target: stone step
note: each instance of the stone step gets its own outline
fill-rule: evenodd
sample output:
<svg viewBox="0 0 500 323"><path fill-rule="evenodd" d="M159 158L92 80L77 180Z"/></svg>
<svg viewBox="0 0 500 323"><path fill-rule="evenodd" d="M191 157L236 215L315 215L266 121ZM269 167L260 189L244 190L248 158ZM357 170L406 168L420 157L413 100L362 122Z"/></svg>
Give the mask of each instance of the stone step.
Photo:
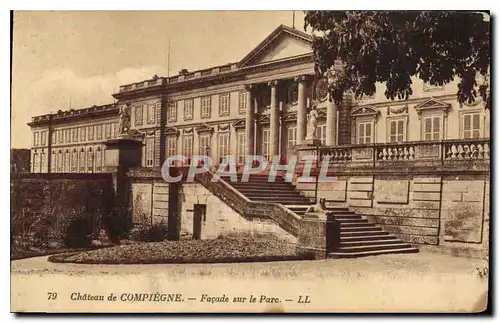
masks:
<svg viewBox="0 0 500 323"><path fill-rule="evenodd" d="M384 240L380 239L369 240L357 241L349 241L341 240L340 245L340 247L348 247L361 246L382 245L390 245L403 243L402 241L394 237L395 238L389 238Z"/></svg>
<svg viewBox="0 0 500 323"><path fill-rule="evenodd" d="M302 197L293 196L283 197L274 195L273 197L270 193L270 195L263 196L247 195L246 196L251 200L272 201L276 201L276 203L282 203L286 201L293 201L310 203L309 200L301 198Z"/></svg>
<svg viewBox="0 0 500 323"><path fill-rule="evenodd" d="M381 231L383 230L379 227L374 226L358 227L347 227L341 226L341 235L345 233L360 232L366 233L367 232L372 231L370 232L377 231Z"/></svg>
<svg viewBox="0 0 500 323"><path fill-rule="evenodd" d="M266 183L262 182L264 183L229 183L229 184L237 189L260 189L275 190L279 190L288 189L293 190L299 193L299 191L296 191L294 187L292 185L285 183Z"/></svg>
<svg viewBox="0 0 500 323"><path fill-rule="evenodd" d="M366 222L362 223L348 223L350 222L345 223L341 222L341 229L343 228L362 227L374 227L377 225L370 223L368 223L366 219Z"/></svg>
<svg viewBox="0 0 500 323"><path fill-rule="evenodd" d="M382 240L395 239L397 238L393 235L383 232L386 234L374 235L369 233L371 232L367 232L365 235L353 236L349 236L341 235L340 241L343 242L365 241Z"/></svg>
<svg viewBox="0 0 500 323"><path fill-rule="evenodd" d="M335 214L334 219L340 221L345 220L360 219L364 219L361 216L353 214L354 215L348 215L336 216Z"/></svg>
<svg viewBox="0 0 500 323"><path fill-rule="evenodd" d="M342 240L345 237L355 237L376 236L385 236L389 235L389 233L378 228L378 230L364 230L366 231L361 230L345 229L342 230L340 234Z"/></svg>
<svg viewBox="0 0 500 323"><path fill-rule="evenodd" d="M265 191L260 191L250 192L243 190L239 191L246 196L248 197L252 196L256 197L261 196L270 196L270 195L281 198L292 197L305 198L296 192L290 191L271 191L273 192Z"/></svg>
<svg viewBox="0 0 500 323"><path fill-rule="evenodd" d="M364 224L368 224L368 220L367 219L357 218L350 218L346 219L336 219L337 221L341 223L341 225L349 223L355 223Z"/></svg>
<svg viewBox="0 0 500 323"><path fill-rule="evenodd" d="M251 201L258 202L269 203L273 203L288 204L296 204L309 205L310 203L309 201L293 200L275 200L277 201L271 200L263 200L260 198L256 198L258 199L251 199Z"/></svg>
<svg viewBox="0 0 500 323"><path fill-rule="evenodd" d="M340 247L334 250L334 252L339 253L346 253L357 252L370 251L387 250L391 249L410 248L411 246L410 244L402 242L398 242L400 243L383 244L363 245L358 246Z"/></svg>
<svg viewBox="0 0 500 323"><path fill-rule="evenodd" d="M419 252L417 248L411 247L404 247L406 248L390 249L382 250L366 251L347 253L332 252L328 253L328 257L331 258L353 258L367 256L372 256L385 254L406 253L415 253Z"/></svg>

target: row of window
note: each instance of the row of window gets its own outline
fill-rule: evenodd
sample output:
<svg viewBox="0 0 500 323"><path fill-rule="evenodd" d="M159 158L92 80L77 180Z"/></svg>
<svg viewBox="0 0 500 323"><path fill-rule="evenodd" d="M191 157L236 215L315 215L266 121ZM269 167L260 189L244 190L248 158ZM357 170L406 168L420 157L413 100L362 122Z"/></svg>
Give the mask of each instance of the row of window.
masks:
<svg viewBox="0 0 500 323"><path fill-rule="evenodd" d="M166 143L166 147L167 157L177 155L178 153L186 157L186 164L189 164L193 153L193 135L183 135L181 142L182 146L180 152L178 151L177 146L178 141L176 136L168 136ZM216 159L220 164L225 156L231 155L230 142L230 132L222 132L217 134ZM246 153L246 136L244 132L240 131L236 133L236 160L239 165L244 164ZM270 160L270 148L271 140L269 128L263 128L261 133L260 148L261 155L268 160ZM211 149L211 134L200 134L198 138L199 143L197 155L206 155L209 153L208 149ZM287 128L286 141L289 153L291 148L297 144L297 130L296 126L291 126ZM316 135L324 145L326 141L326 124L318 125Z"/></svg>
<svg viewBox="0 0 500 323"><path fill-rule="evenodd" d="M230 115L230 101L231 93L219 94L219 107L218 116L222 117ZM211 118L212 110L212 96L205 96L200 98L200 118ZM183 120L185 121L192 120L194 115L194 99L183 100ZM168 122L176 122L178 119L178 101L169 101L167 108L167 118ZM238 111L240 114L246 112L248 101L248 92L239 92Z"/></svg>
<svg viewBox="0 0 500 323"><path fill-rule="evenodd" d="M115 138L118 134L118 123L107 123L97 125L83 126L75 128L56 130L52 132L52 144L72 143ZM34 147L47 145L47 131L34 132L34 139L33 143Z"/></svg>
<svg viewBox="0 0 500 323"><path fill-rule="evenodd" d="M443 117L440 115L432 115L422 117L422 132L421 139L425 141L432 141L444 139L443 132ZM461 138L466 139L475 139L481 137L481 114L477 112L475 113L471 113L463 114L461 120ZM407 121L406 117L388 119L388 141L392 143L402 142L406 141L407 135ZM373 138L374 134L374 125L373 121L358 121L356 124L356 144L369 144L374 142Z"/></svg>
<svg viewBox="0 0 500 323"><path fill-rule="evenodd" d="M146 123L149 124L155 124L156 112L158 106L159 108L160 104L161 103L156 103L158 104L152 104L141 106L136 106L135 109L135 124L136 126L143 125L144 119L144 110L146 110Z"/></svg>
<svg viewBox="0 0 500 323"><path fill-rule="evenodd" d="M65 150L53 151L52 154L51 167L50 171L53 173L86 173L101 172L104 161L104 151L99 148L93 152L91 148L88 150L79 149L81 150L74 149L73 151ZM47 160L45 152L34 153L33 157L32 168L32 172L45 172L47 167Z"/></svg>

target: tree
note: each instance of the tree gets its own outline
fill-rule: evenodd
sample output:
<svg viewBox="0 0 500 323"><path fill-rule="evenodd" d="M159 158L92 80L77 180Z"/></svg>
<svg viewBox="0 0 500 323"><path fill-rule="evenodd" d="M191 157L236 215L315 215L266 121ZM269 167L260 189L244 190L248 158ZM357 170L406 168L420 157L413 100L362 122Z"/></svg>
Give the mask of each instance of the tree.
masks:
<svg viewBox="0 0 500 323"><path fill-rule="evenodd" d="M376 82L385 83L386 88L385 95L388 99L408 99L411 94L412 77L416 77L432 85L444 85L458 77L457 99L461 103L466 102L473 103L479 96L485 101L488 109L490 100L488 75L490 67L490 23L488 14L472 12L407 11L306 11L304 29L311 27L314 35L313 46L316 73L327 75L335 69L334 77L330 77L329 90L335 102L340 104L345 93L352 92L357 99L365 95L374 95ZM479 75L483 76L484 82L476 82ZM341 68L335 68L340 60Z"/></svg>

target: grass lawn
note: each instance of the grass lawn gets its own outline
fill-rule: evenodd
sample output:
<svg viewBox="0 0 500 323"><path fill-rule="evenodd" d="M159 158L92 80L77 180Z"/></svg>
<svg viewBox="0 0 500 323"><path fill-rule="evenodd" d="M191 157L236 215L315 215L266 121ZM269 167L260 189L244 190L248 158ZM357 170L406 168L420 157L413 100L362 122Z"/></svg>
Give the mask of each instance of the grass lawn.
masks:
<svg viewBox="0 0 500 323"><path fill-rule="evenodd" d="M291 260L314 259L308 255L300 255L295 252L295 246L284 242L269 238L222 238L211 240L192 240L139 243L119 246L90 251L75 253L54 255L48 258L52 262L91 264L146 264L179 263L213 263L236 262L277 261Z"/></svg>

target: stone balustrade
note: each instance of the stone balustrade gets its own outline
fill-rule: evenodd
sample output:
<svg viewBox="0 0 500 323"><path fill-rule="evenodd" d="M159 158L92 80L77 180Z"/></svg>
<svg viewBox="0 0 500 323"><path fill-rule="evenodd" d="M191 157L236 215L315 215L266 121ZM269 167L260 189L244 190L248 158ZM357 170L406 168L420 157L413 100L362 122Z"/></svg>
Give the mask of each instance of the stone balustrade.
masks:
<svg viewBox="0 0 500 323"><path fill-rule="evenodd" d="M321 160L329 157L330 164L363 163L375 165L382 164L388 162L417 162L421 161L430 162L438 162L442 163L446 161L461 160L490 160L490 142L487 137L486 139L460 139L437 141L426 141L395 143L386 143L363 145L353 145L343 146L321 147L320 152Z"/></svg>

